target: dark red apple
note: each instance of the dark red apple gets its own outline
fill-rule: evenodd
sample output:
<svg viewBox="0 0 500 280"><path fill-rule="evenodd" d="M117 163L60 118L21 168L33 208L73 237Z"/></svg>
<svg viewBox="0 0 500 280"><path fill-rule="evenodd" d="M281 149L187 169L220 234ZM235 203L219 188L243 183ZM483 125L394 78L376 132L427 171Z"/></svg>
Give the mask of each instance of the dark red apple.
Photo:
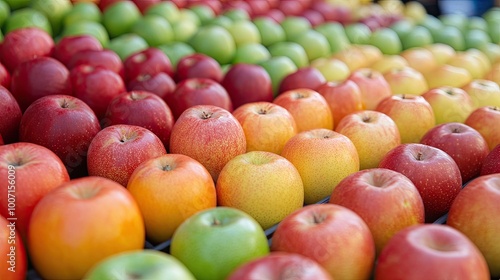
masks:
<svg viewBox="0 0 500 280"><path fill-rule="evenodd" d="M500 173L500 144L499 144L490 151L484 160L483 163L480 173L481 176L486 175L497 173Z"/></svg>
<svg viewBox="0 0 500 280"><path fill-rule="evenodd" d="M4 143L12 143L17 142L18 138L18 133L20 121L22 116L22 112L16 100L8 90L4 87L0 86L0 133L3 137Z"/></svg>
<svg viewBox="0 0 500 280"><path fill-rule="evenodd" d="M69 78L69 71L64 65L55 59L50 57L39 57L25 62L19 65L12 74L11 87L11 93L16 99L22 111L26 110L27 107L36 100L42 97L50 95L71 95L71 84Z"/></svg>
<svg viewBox="0 0 500 280"><path fill-rule="evenodd" d="M156 4L161 2L161 0L132 0L138 8L143 15L147 9L152 6Z"/></svg>
<svg viewBox="0 0 500 280"><path fill-rule="evenodd" d="M315 90L325 83L326 80L322 73L317 69L313 67L303 67L288 75L281 81L279 89L279 93L281 93L290 90L301 88L306 88L310 89Z"/></svg>
<svg viewBox="0 0 500 280"><path fill-rule="evenodd" d="M84 64L96 67L98 66L103 67L112 71L120 75L120 77L124 78L124 66L122 61L118 55L114 51L103 49L105 50L86 50L76 53L70 61L68 65L68 69L72 69L80 65Z"/></svg>
<svg viewBox="0 0 500 280"><path fill-rule="evenodd" d="M129 81L126 86L128 91L141 90L151 92L157 95L165 100L166 96L170 94L175 90L176 84L172 78L168 74L161 72L152 76L148 74L139 75L136 78Z"/></svg>
<svg viewBox="0 0 500 280"><path fill-rule="evenodd" d="M5 144L3 138L1 134L0 135L0 146Z"/></svg>
<svg viewBox="0 0 500 280"><path fill-rule="evenodd" d="M35 27L30 28L23 28L12 31L5 35L5 37L0 47L0 60L11 74L18 65L24 62L38 57L49 56L52 54L54 46L54 42L51 36L45 31Z"/></svg>
<svg viewBox="0 0 500 280"><path fill-rule="evenodd" d="M33 143L46 147L55 153L62 161L66 167L70 176L74 178L86 175L86 159L87 151L91 141L101 128L98 119L90 107L81 100L75 97L66 95L50 95L37 100L27 109L22 117L19 132L20 141Z"/></svg>
<svg viewBox="0 0 500 280"><path fill-rule="evenodd" d="M222 71L219 63L213 58L204 54L199 53L195 53L183 57L178 61L175 76L175 80L178 82L190 78L208 78L220 83L222 80L224 75Z"/></svg>
<svg viewBox="0 0 500 280"><path fill-rule="evenodd" d="M8 89L10 89L11 80L11 76L10 74L3 64L0 63L0 85Z"/></svg>
<svg viewBox="0 0 500 280"><path fill-rule="evenodd" d="M160 72L163 72L167 74L172 77L174 73L171 62L165 53L159 49L150 47L144 50L135 53L126 58L124 62L125 77L125 81L129 81L137 77L142 74L147 74L151 75L151 76Z"/></svg>
<svg viewBox="0 0 500 280"><path fill-rule="evenodd" d="M63 37L55 46L52 56L58 60L66 66L68 66L70 61L75 54L81 51L88 50L100 51L103 49L101 44L94 36L86 35L81 35L67 36Z"/></svg>

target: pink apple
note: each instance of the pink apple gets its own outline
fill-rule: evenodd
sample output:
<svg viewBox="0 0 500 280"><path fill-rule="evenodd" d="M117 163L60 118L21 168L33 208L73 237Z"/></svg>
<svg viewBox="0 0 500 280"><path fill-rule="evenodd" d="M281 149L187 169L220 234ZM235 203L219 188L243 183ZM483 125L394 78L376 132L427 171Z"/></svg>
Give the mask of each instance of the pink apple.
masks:
<svg viewBox="0 0 500 280"><path fill-rule="evenodd" d="M465 121L465 124L477 130L481 134L488 144L489 149L491 150L500 143L500 126L498 125L500 122L500 108L498 107L485 106L476 109L469 115Z"/></svg>
<svg viewBox="0 0 500 280"><path fill-rule="evenodd" d="M94 36L83 34L85 35L80 35L66 36L61 39L55 46L52 56L58 60L66 66L68 66L70 61L75 54L81 51L86 50L92 50L99 51L103 49L101 44Z"/></svg>
<svg viewBox="0 0 500 280"><path fill-rule="evenodd" d="M488 153L482 164L482 169L481 167L480 175L487 175L496 173L500 173L500 144L499 144Z"/></svg>
<svg viewBox="0 0 500 280"><path fill-rule="evenodd" d="M19 125L21 120L22 112L16 100L9 91L9 90L2 86L0 86L0 133L2 136L5 143L10 143L17 142L18 138L18 133Z"/></svg>
<svg viewBox="0 0 500 280"><path fill-rule="evenodd" d="M72 57L68 64L68 69L72 69L80 65L88 65L96 67L98 66L103 67L112 71L120 75L122 79L125 77L124 70L124 66L122 61L118 55L114 52L110 50L105 49L103 50L84 50L77 53Z"/></svg>
<svg viewBox="0 0 500 280"><path fill-rule="evenodd" d="M175 81L167 74L163 72L161 72L153 75L145 74L140 75L133 79L129 81L126 86L127 90L131 91L136 90L148 91L157 95L161 98L165 100L166 96L167 96L174 92L176 85Z"/></svg>
<svg viewBox="0 0 500 280"><path fill-rule="evenodd" d="M281 93L290 90L301 88L306 88L315 90L326 82L326 80L322 73L317 69L313 67L303 67L292 73L283 78L280 84L279 89L279 93Z"/></svg>
<svg viewBox="0 0 500 280"><path fill-rule="evenodd" d="M213 58L204 54L200 53L195 53L182 57L177 63L175 75L175 80L178 82L190 78L208 78L220 83L222 80L224 75L221 68L220 64Z"/></svg>
<svg viewBox="0 0 500 280"><path fill-rule="evenodd" d="M384 77L380 72L366 68L362 68L352 72L348 79L356 83L359 87L361 92L362 100L364 105L364 109L371 110L375 110L378 104L384 99L391 96L392 92L390 86L384 78Z"/></svg>
<svg viewBox="0 0 500 280"><path fill-rule="evenodd" d="M129 81L134 79L138 77L139 75L148 74L152 76L160 72L163 72L167 74L171 77L173 77L173 69L170 60L164 52L157 48L150 47L144 50L134 53L126 58L124 62L125 81Z"/></svg>

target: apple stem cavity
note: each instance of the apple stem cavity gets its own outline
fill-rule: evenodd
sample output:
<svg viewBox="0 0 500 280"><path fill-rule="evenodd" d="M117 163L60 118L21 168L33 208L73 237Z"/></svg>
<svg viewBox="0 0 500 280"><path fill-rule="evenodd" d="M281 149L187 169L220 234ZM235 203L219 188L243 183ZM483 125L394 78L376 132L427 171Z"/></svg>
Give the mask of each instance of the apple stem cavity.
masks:
<svg viewBox="0 0 500 280"><path fill-rule="evenodd" d="M267 114L267 110L263 108L260 108L258 112L258 114L263 115Z"/></svg>
<svg viewBox="0 0 500 280"><path fill-rule="evenodd" d="M211 118L212 114L211 112L207 112L203 111L201 117L203 119L207 119Z"/></svg>
<svg viewBox="0 0 500 280"><path fill-rule="evenodd" d="M423 160L423 153L422 152L418 152L415 158L415 159L419 161Z"/></svg>
<svg viewBox="0 0 500 280"><path fill-rule="evenodd" d="M219 219L215 218L214 219L212 223L213 226L218 226L222 225L222 223Z"/></svg>
<svg viewBox="0 0 500 280"><path fill-rule="evenodd" d="M313 215L313 220L314 224L318 224L322 223L325 219L326 218L322 215L315 213Z"/></svg>
<svg viewBox="0 0 500 280"><path fill-rule="evenodd" d="M172 166L167 164L167 165L162 166L161 169L164 171L171 171L173 169Z"/></svg>

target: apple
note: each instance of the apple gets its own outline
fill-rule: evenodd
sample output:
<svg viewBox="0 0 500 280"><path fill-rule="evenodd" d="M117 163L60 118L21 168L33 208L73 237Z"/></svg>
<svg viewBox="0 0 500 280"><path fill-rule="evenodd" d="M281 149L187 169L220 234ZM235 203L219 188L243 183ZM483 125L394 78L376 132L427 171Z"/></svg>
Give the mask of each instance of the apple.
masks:
<svg viewBox="0 0 500 280"><path fill-rule="evenodd" d="M350 47L351 44L344 30L344 27L339 22L329 21L316 26L315 25L315 30L323 34L328 41L330 46L331 53L336 53L340 51ZM329 6L331 5L326 5Z"/></svg>
<svg viewBox="0 0 500 280"><path fill-rule="evenodd" d="M284 31L286 40L289 41L294 37L299 35L307 31L312 29L310 22L306 19L297 15L286 15L286 16L280 23L280 24Z"/></svg>
<svg viewBox="0 0 500 280"><path fill-rule="evenodd" d="M1 135L0 133L0 146L5 144L2 136Z"/></svg>
<svg viewBox="0 0 500 280"><path fill-rule="evenodd" d="M125 75L125 81L129 81L136 78L142 74L147 74L152 76L160 72L164 72L173 78L174 72L171 63L169 59L164 52L157 48L151 47L144 50L135 53L127 57L123 63Z"/></svg>
<svg viewBox="0 0 500 280"><path fill-rule="evenodd" d="M225 64L231 62L233 58L234 54L236 50L236 44L230 32L225 29L226 28L219 26L214 25L210 26L204 26L199 28L198 30L189 41L190 44L194 49L197 53L202 53L209 56L214 58L220 64Z"/></svg>
<svg viewBox="0 0 500 280"><path fill-rule="evenodd" d="M282 11L285 15L290 16L298 16L303 13L304 7L299 1L280 1L278 5L278 9Z"/></svg>
<svg viewBox="0 0 500 280"><path fill-rule="evenodd" d="M469 115L465 121L465 124L475 129L481 134L488 144L490 151L497 145L500 144L500 130L497 124L500 119L500 107L485 106L476 109Z"/></svg>
<svg viewBox="0 0 500 280"><path fill-rule="evenodd" d="M359 49L362 54L365 58L365 64L370 66L376 62L383 58L384 54L376 47L372 45L366 44L364 45L357 45L353 46L354 48Z"/></svg>
<svg viewBox="0 0 500 280"><path fill-rule="evenodd" d="M268 73L271 79L274 97L278 95L280 91L280 85L283 79L290 74L296 72L298 69L294 62L288 57L284 56L276 56L278 57L273 57L268 60L258 64L263 67Z"/></svg>
<svg viewBox="0 0 500 280"><path fill-rule="evenodd" d="M122 61L124 61L131 55L137 52L147 49L149 46L146 40L140 36L135 33L126 33L114 38L110 40L109 44L107 46L108 49L115 52L119 56Z"/></svg>
<svg viewBox="0 0 500 280"><path fill-rule="evenodd" d="M273 57L285 56L291 59L297 68L306 67L309 63L309 59L305 50L300 44L294 42L286 41L281 41L273 44L268 47L270 55Z"/></svg>
<svg viewBox="0 0 500 280"><path fill-rule="evenodd" d="M74 2L72 8L68 11L66 13L62 20L62 25L63 27L74 24L74 23L87 21L100 22L102 18L102 14L98 6L95 2L89 1L79 1L75 3Z"/></svg>
<svg viewBox="0 0 500 280"><path fill-rule="evenodd" d="M401 144L401 138L397 124L387 115L377 111L364 110L352 113L343 117L337 125L335 131L349 138L354 145L358 153L359 159L359 169L362 170L377 167L384 156L391 150Z"/></svg>
<svg viewBox="0 0 500 280"><path fill-rule="evenodd" d="M165 101L155 94L145 91L129 91L121 94L112 99L109 104L102 122L104 126L123 124L136 125L146 128L155 134L161 141L168 151L170 136L174 121L172 113Z"/></svg>
<svg viewBox="0 0 500 280"><path fill-rule="evenodd" d="M172 239L170 251L171 255L181 261L192 273L196 279L225 279L234 269L250 261L269 254L269 249L266 236L261 226L249 215L238 209L227 207L216 207L199 212L184 221L175 232Z"/></svg>
<svg viewBox="0 0 500 280"><path fill-rule="evenodd" d="M238 46L232 61L232 64L242 63L257 64L266 60L271 57L269 50L263 45L259 43L246 43L246 44Z"/></svg>
<svg viewBox="0 0 500 280"><path fill-rule="evenodd" d="M483 161L480 173L481 176L486 175L497 173L500 173L500 166L498 158L500 157L500 144L499 144L491 150Z"/></svg>
<svg viewBox="0 0 500 280"><path fill-rule="evenodd" d="M158 3L160 3L161 0L132 0L137 7L138 7L141 12L141 14L143 14L151 7Z"/></svg>
<svg viewBox="0 0 500 280"><path fill-rule="evenodd" d="M418 47L424 47L433 43L433 39L432 34L428 29L422 26L414 26L410 32L400 37L403 49L408 49Z"/></svg>
<svg viewBox="0 0 500 280"><path fill-rule="evenodd" d="M160 139L153 133L145 128L134 125L121 124L106 127L98 132L92 140L88 149L87 158L87 168L90 176L99 176L107 178L117 182L126 187L129 179L134 170L144 161L166 154L166 150Z"/></svg>
<svg viewBox="0 0 500 280"><path fill-rule="evenodd" d="M205 24L211 20L216 17L216 12L219 14L222 8L222 4L220 2L216 1L212 1L208 0L202 3L196 3L201 1L189 1L187 5L186 6L187 10L193 12L198 18L201 26ZM210 3L214 3L216 5L211 6ZM217 5L217 7L214 6ZM186 10L185 8L184 11Z"/></svg>
<svg viewBox="0 0 500 280"><path fill-rule="evenodd" d="M61 36L66 37L64 36L86 35L90 35L94 37L99 40L99 41L103 47L108 47L110 39L106 29L101 22L91 21L85 20L83 21L78 21L64 26L63 32L62 32Z"/></svg>
<svg viewBox="0 0 500 280"><path fill-rule="evenodd" d="M375 31L370 35L369 44L373 45L380 49L383 54L393 55L398 54L402 51L403 47L400 39L395 31L389 28L382 28Z"/></svg>
<svg viewBox="0 0 500 280"><path fill-rule="evenodd" d="M0 62L0 86L2 86L6 88L6 89L10 89L11 79L11 75L7 70L4 65Z"/></svg>
<svg viewBox="0 0 500 280"><path fill-rule="evenodd" d="M309 89L314 90L326 82L326 80L322 73L318 69L308 66L310 67L306 67L298 68L296 71L285 76L280 83L279 90L280 95L287 91L305 88L305 89Z"/></svg>
<svg viewBox="0 0 500 280"><path fill-rule="evenodd" d="M311 61L310 66L320 71L326 81L331 82L340 82L346 80L349 76L351 72L347 64L340 60L336 58L319 58Z"/></svg>
<svg viewBox="0 0 500 280"><path fill-rule="evenodd" d="M3 141L7 144L17 142L18 138L18 130L22 115L22 112L20 108L18 103L15 98L9 91L9 90L2 86L0 86L0 119L3 121L0 121L0 133L3 137Z"/></svg>
<svg viewBox="0 0 500 280"><path fill-rule="evenodd" d="M170 23L164 18L158 15L145 15L136 20L129 31L138 35L144 39L150 47L154 47L170 42L174 40L174 32L172 27Z"/></svg>
<svg viewBox="0 0 500 280"><path fill-rule="evenodd" d="M180 15L179 11L179 7L173 2L175 1L162 1L160 2L152 5L145 10L143 14L146 15L158 15L163 17L167 20L172 24L179 20Z"/></svg>
<svg viewBox="0 0 500 280"><path fill-rule="evenodd" d="M304 280L329 280L333 279L327 271L315 261L302 255L296 253L278 252L271 252L268 256L261 257L242 265L236 269L229 275L228 280L251 279L255 279L264 278L270 280L278 280L284 277L297 277Z"/></svg>
<svg viewBox="0 0 500 280"><path fill-rule="evenodd" d="M437 58L433 55L432 51L424 47L415 47L407 49L400 53L400 56L407 62L408 66L423 74L427 73L432 71L440 65L437 61ZM454 50L452 54L454 55Z"/></svg>
<svg viewBox="0 0 500 280"><path fill-rule="evenodd" d="M72 8L72 4L70 0L31 0L30 7L36 10L42 12L46 16L49 21L54 35L58 34L62 31L63 20L66 15Z"/></svg>
<svg viewBox="0 0 500 280"><path fill-rule="evenodd" d="M325 268L334 279L368 279L371 274L375 259L375 249L374 240L368 227L361 217L351 210L342 206L331 204L312 204L299 209L286 217L277 227L271 241L271 251L297 253L312 259Z"/></svg>
<svg viewBox="0 0 500 280"><path fill-rule="evenodd" d="M450 59L446 64L464 69L468 71L472 79L479 79L485 76L488 70L482 66L478 59L468 52L456 52L456 54L452 57ZM489 65L489 60L488 63Z"/></svg>
<svg viewBox="0 0 500 280"><path fill-rule="evenodd" d="M178 82L190 78L208 78L220 83L225 75L222 72L221 67L217 61L213 58L209 56L199 53L195 53L193 54L187 55L180 58L176 66L175 76L175 80Z"/></svg>
<svg viewBox="0 0 500 280"><path fill-rule="evenodd" d="M309 29L302 33L295 35L288 40L297 43L303 47L307 55L309 61L322 57L328 57L331 53L330 44L325 36L321 33L313 29Z"/></svg>
<svg viewBox="0 0 500 280"><path fill-rule="evenodd" d="M362 68L352 72L348 79L356 83L360 89L364 109L370 110L374 110L381 101L386 98L391 96L392 94L390 86L381 73L371 69L367 68Z"/></svg>
<svg viewBox="0 0 500 280"><path fill-rule="evenodd" d="M40 276L46 279L81 279L90 268L100 261L115 254L127 251L143 249L145 238L144 222L140 210L130 193L119 184L106 178L91 176L72 180L62 184L41 199L35 207L29 224L28 241L28 249L33 266ZM103 225L108 227L103 230Z"/></svg>
<svg viewBox="0 0 500 280"><path fill-rule="evenodd" d="M343 206L357 213L365 222L368 226L374 238L377 253L378 255L394 235L405 228L418 224L424 224L424 205L418 190L415 186L407 177L400 173L389 169L379 168L370 168L352 174L341 181L333 191L328 202L337 205Z"/></svg>
<svg viewBox="0 0 500 280"><path fill-rule="evenodd" d="M438 65L442 65L448 62L456 53L456 51L449 45L442 43L434 43L423 47L426 49L430 51L434 57Z"/></svg>
<svg viewBox="0 0 500 280"><path fill-rule="evenodd" d="M484 79L485 79L496 82L496 83L500 85L500 59L499 62L496 63L492 65L491 70L485 75Z"/></svg>
<svg viewBox="0 0 500 280"><path fill-rule="evenodd" d="M172 34L173 38L169 40L173 42L177 41L184 42L188 42L191 38L197 31L199 27L198 21L194 21L187 17L181 17L176 21L172 23L171 21L171 27L173 35ZM179 14L184 14L180 12L179 12ZM161 16L163 15L159 15L157 16Z"/></svg>
<svg viewBox="0 0 500 280"><path fill-rule="evenodd" d="M452 26L444 26L438 29L433 34L433 41L436 43L441 43L449 45L456 51L461 51L465 50L465 40L463 35L458 27Z"/></svg>
<svg viewBox="0 0 500 280"><path fill-rule="evenodd" d="M384 74L384 78L390 86L392 94L404 94L421 95L429 90L426 80L422 74L413 68L409 67L404 67L400 68L394 68L388 71Z"/></svg>
<svg viewBox="0 0 500 280"><path fill-rule="evenodd" d="M455 198L462 188L462 181L459 168L451 156L439 149L428 145L417 143L411 143L407 144L401 144L387 153L379 164L379 168L387 168L401 173L409 178L418 189L424 203L425 215L425 222L433 222L448 211Z"/></svg>
<svg viewBox="0 0 500 280"><path fill-rule="evenodd" d="M102 45L95 37L85 34L83 35L65 36L55 45L53 53L53 57L63 63L67 68L70 61L75 54L83 50L87 50L102 51Z"/></svg>
<svg viewBox="0 0 500 280"><path fill-rule="evenodd" d="M383 74L385 74L393 69L403 68L409 66L408 61L400 55L383 55L383 57L371 65L370 68L379 72Z"/></svg>
<svg viewBox="0 0 500 280"><path fill-rule="evenodd" d="M339 60L345 63L348 67L351 73L357 70L370 67L371 60L370 62L366 54L363 49L355 45L351 46L351 47L333 54L331 57Z"/></svg>
<svg viewBox="0 0 500 280"><path fill-rule="evenodd" d="M5 30L5 35L13 31L26 28L38 28L44 31L51 36L53 34L51 25L46 15L45 14L30 7L28 7L21 9L12 11L8 18L5 21L3 30Z"/></svg>
<svg viewBox="0 0 500 280"><path fill-rule="evenodd" d="M258 30L260 35L261 41L262 44L267 47L279 42L283 42L285 39L285 34L283 29L280 24L271 19L263 16L259 16L255 18L254 17L253 22L255 26ZM264 2L262 1L251 1L248 3L260 2Z"/></svg>
<svg viewBox="0 0 500 280"><path fill-rule="evenodd" d="M166 279L170 278L175 279L196 280L192 274L180 261L168 254L160 251L152 250L143 250L129 251L116 254L104 259L97 263L85 274L84 279L95 280L106 279L120 277L135 277L141 279Z"/></svg>
<svg viewBox="0 0 500 280"><path fill-rule="evenodd" d="M433 110L436 122L436 124L440 124L450 122L457 122L464 123L466 119L474 109L473 101L469 95L462 89L449 86L441 86L443 87L432 88L422 95L431 106Z"/></svg>
<svg viewBox="0 0 500 280"><path fill-rule="evenodd" d="M500 88L499 84L489 80L481 79L475 79L468 84L461 88L469 95L472 100L474 109L481 107L488 106L493 106L500 107Z"/></svg>
<svg viewBox="0 0 500 280"><path fill-rule="evenodd" d="M244 130L236 118L228 111L220 107L212 105L195 105L185 110L176 121L172 129L170 141L170 153L177 153L187 155L200 162L210 173L215 183L216 182L220 172L227 162L236 156L245 153L247 144Z"/></svg>
<svg viewBox="0 0 500 280"><path fill-rule="evenodd" d="M374 274L377 279L421 279L430 276L438 278L477 279L490 279L490 277L485 259L477 248L464 234L453 228L445 225L437 224L421 224L408 227L395 234L389 241L380 254L375 269Z"/></svg>
<svg viewBox="0 0 500 280"><path fill-rule="evenodd" d="M254 25L252 21L248 20L237 20L232 23L227 29L233 38L235 44L237 48L241 47L243 45L251 43L261 43L260 33L256 26Z"/></svg>
<svg viewBox="0 0 500 280"><path fill-rule="evenodd" d="M2 216L0 216L0 252L5 260L0 267L1 271L0 275L3 279L22 280L26 279L28 266L27 255L24 244L19 235L19 232L16 228L16 222Z"/></svg>
<svg viewBox="0 0 500 280"><path fill-rule="evenodd" d="M124 79L125 78L124 65L120 58L116 53L112 51L107 49L101 50L83 50L75 53L69 61L67 66L69 70L81 65L86 65L96 67L102 67L106 69L110 70L114 72Z"/></svg>
<svg viewBox="0 0 500 280"><path fill-rule="evenodd" d="M243 20L250 20L250 6L244 1L231 1L226 3L224 8L223 6L223 10L220 15L224 16L228 18L232 21Z"/></svg>
<svg viewBox="0 0 500 280"><path fill-rule="evenodd" d="M459 67L454 66L447 64L437 66L437 67L432 70L424 73L423 74L427 81L429 88L431 89L443 86L456 87L460 88L471 82L473 79L470 73L466 69Z"/></svg>
<svg viewBox="0 0 500 280"><path fill-rule="evenodd" d="M127 33L131 30L132 26L141 18L141 13L137 6L131 1L119 1L108 6L103 12L102 17L102 22L104 26L108 32L111 38L114 38Z"/></svg>
<svg viewBox="0 0 500 280"><path fill-rule="evenodd" d="M371 32L370 28L366 25L362 23L358 22L359 23L350 23L344 26L345 33L349 40L352 44L366 44L370 41Z"/></svg>
<svg viewBox="0 0 500 280"><path fill-rule="evenodd" d="M175 90L176 85L174 80L167 74L163 72L160 72L153 75L146 74L142 74L131 80L126 84L126 89L129 91L139 90L140 91L147 91L153 93L157 95L164 100L169 95Z"/></svg>

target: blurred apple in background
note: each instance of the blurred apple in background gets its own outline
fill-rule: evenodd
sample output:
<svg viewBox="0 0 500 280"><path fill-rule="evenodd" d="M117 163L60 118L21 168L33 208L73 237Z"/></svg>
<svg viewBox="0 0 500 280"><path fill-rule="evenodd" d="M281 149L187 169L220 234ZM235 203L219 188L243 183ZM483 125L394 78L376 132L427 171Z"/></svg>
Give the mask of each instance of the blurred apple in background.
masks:
<svg viewBox="0 0 500 280"><path fill-rule="evenodd" d="M326 81L335 82L340 82L345 80L349 77L350 73L350 69L345 63L338 59L334 58L319 58L311 61L310 66L315 68L321 72Z"/></svg>
<svg viewBox="0 0 500 280"><path fill-rule="evenodd" d="M5 256L6 261L3 262L0 266L1 272L0 276L4 279L21 280L26 279L28 266L26 246L23 243L16 227L11 225L11 222L7 220L4 216L0 216L0 241L2 245L0 247L0 253ZM14 261L10 262L10 255L14 255Z"/></svg>
<svg viewBox="0 0 500 280"><path fill-rule="evenodd" d="M103 13L102 16L102 22L109 34L110 38L114 38L127 33L131 30L132 26L141 18L141 13L135 3L131 1L120 1L110 4L105 8L101 8Z"/></svg>
<svg viewBox="0 0 500 280"><path fill-rule="evenodd" d="M10 89L11 79L11 75L7 70L4 65L0 62L0 85L8 89Z"/></svg>
<svg viewBox="0 0 500 280"><path fill-rule="evenodd" d="M473 78L467 70L463 68L454 66L447 64L442 64L444 65L439 65L435 68L429 71L423 73L424 77L425 77L429 87L431 89L444 86L455 87L460 88L471 82Z"/></svg>
<svg viewBox="0 0 500 280"><path fill-rule="evenodd" d="M457 122L464 123L466 119L474 109L473 101L469 95L462 89L449 86L444 86L442 87L432 88L423 94L422 95L431 106L433 110L436 122L436 124L440 124L450 122Z"/></svg>
<svg viewBox="0 0 500 280"><path fill-rule="evenodd" d="M121 78L125 78L124 67L123 63L118 55L114 52L105 48L104 50L83 50L76 53L71 58L68 63L68 69L72 70L74 68L81 65L87 65L95 67L102 67L112 71L119 75Z"/></svg>
<svg viewBox="0 0 500 280"><path fill-rule="evenodd" d="M500 144L499 144L488 153L482 164L482 169L481 167L480 175L487 175L495 173L500 173Z"/></svg>
<svg viewBox="0 0 500 280"><path fill-rule="evenodd" d="M480 61L478 59L468 52L464 51L465 52L458 52L452 57L450 59L446 64L464 69L468 71L472 79L479 79L483 77L487 73L488 69L481 65Z"/></svg>
<svg viewBox="0 0 500 280"><path fill-rule="evenodd" d="M0 86L0 121L0 134L2 135L4 143L12 143L17 142L18 138L18 132L20 121L21 123L22 112L16 100L12 95L9 90L2 86Z"/></svg>
<svg viewBox="0 0 500 280"><path fill-rule="evenodd" d="M488 80L480 79L475 79L468 84L461 88L466 91L471 98L473 103L474 109L485 106L493 106L500 107L500 86L496 83L492 81Z"/></svg>
<svg viewBox="0 0 500 280"><path fill-rule="evenodd" d="M384 56L370 66L370 68L381 73L385 75L388 72L393 69L397 69L402 68L410 66L409 65L405 58L404 58L400 55L384 55Z"/></svg>
<svg viewBox="0 0 500 280"><path fill-rule="evenodd" d="M448 62L455 54L456 53L454 49L450 46L446 44L438 43L433 43L433 44L423 47L426 49L430 51L434 57L437 64L438 65L442 65Z"/></svg>
<svg viewBox="0 0 500 280"><path fill-rule="evenodd" d="M326 82L325 78L319 70L313 67L304 67L298 69L298 70L285 76L281 82L279 88L279 92L280 94L287 91L301 88L305 88L314 90Z"/></svg>
<svg viewBox="0 0 500 280"><path fill-rule="evenodd" d="M373 45L380 49L383 54L393 55L398 54L402 51L403 47L400 39L395 31L389 28L382 28L375 31L370 35L369 44Z"/></svg>
<svg viewBox="0 0 500 280"><path fill-rule="evenodd" d="M496 63L492 65L491 70L486 74L484 78L495 82L500 85L500 59L499 62Z"/></svg>
<svg viewBox="0 0 500 280"><path fill-rule="evenodd" d="M429 89L426 81L424 77L421 73L414 69L410 67L404 67L402 68L394 68L388 71L384 74L384 78L390 86L392 94L404 94L421 95Z"/></svg>
<svg viewBox="0 0 500 280"><path fill-rule="evenodd" d="M390 86L384 78L384 77L381 73L371 69L367 68L364 68L353 71L350 76L349 79L357 84L360 89L364 109L369 110L374 110L381 101L387 97L390 97L392 94Z"/></svg>
<svg viewBox="0 0 500 280"><path fill-rule="evenodd" d="M481 134L488 144L489 149L491 150L500 143L500 128L498 124L500 121L500 108L498 107L485 106L474 110L467 118L465 121L465 124L475 129Z"/></svg>
<svg viewBox="0 0 500 280"><path fill-rule="evenodd" d="M222 72L221 67L217 61L211 57L200 53L197 53L184 56L179 60L176 67L175 78L177 82L190 78L208 78L213 80L217 82L221 82L224 76Z"/></svg>
<svg viewBox="0 0 500 280"><path fill-rule="evenodd" d="M274 97L278 95L280 91L280 85L283 79L290 74L295 73L298 69L294 63L289 57L283 56L276 56L278 57L273 57L268 60L261 63L260 64L268 73L271 79Z"/></svg>
<svg viewBox="0 0 500 280"><path fill-rule="evenodd" d="M95 37L85 34L83 35L65 36L55 45L53 53L53 57L68 67L70 61L75 54L81 51L85 50L89 50L100 51L103 49L101 44Z"/></svg>
<svg viewBox="0 0 500 280"><path fill-rule="evenodd" d="M173 78L174 72L171 63L168 57L161 50L156 48L151 47L144 50L135 53L127 57L123 62L125 75L125 81L129 81L136 78L140 75L148 74L152 76L160 72L164 72Z"/></svg>
<svg viewBox="0 0 500 280"><path fill-rule="evenodd" d="M307 67L309 63L309 60L304 48L299 44L294 42L286 41L280 41L275 43L274 43L268 47L269 53L272 57L286 56L291 59L297 68Z"/></svg>
<svg viewBox="0 0 500 280"><path fill-rule="evenodd" d="M437 59L432 53L431 51L423 47L416 47L407 49L400 53L400 56L407 62L408 66L414 69L423 74L431 71L438 67Z"/></svg>
<svg viewBox="0 0 500 280"><path fill-rule="evenodd" d="M167 74L163 72L161 72L153 75L145 74L137 76L136 78L129 81L126 85L127 90L130 91L138 90L141 91L147 91L153 93L157 95L164 100L165 100L168 95L172 94L176 87L175 81Z"/></svg>
<svg viewBox="0 0 500 280"><path fill-rule="evenodd" d="M209 56L215 59L221 65L225 64L230 63L233 58L236 48L236 44L234 39L229 31L224 28L220 26L213 25L211 26L204 26L199 28L198 30L189 41L191 45L197 53L201 53Z"/></svg>

